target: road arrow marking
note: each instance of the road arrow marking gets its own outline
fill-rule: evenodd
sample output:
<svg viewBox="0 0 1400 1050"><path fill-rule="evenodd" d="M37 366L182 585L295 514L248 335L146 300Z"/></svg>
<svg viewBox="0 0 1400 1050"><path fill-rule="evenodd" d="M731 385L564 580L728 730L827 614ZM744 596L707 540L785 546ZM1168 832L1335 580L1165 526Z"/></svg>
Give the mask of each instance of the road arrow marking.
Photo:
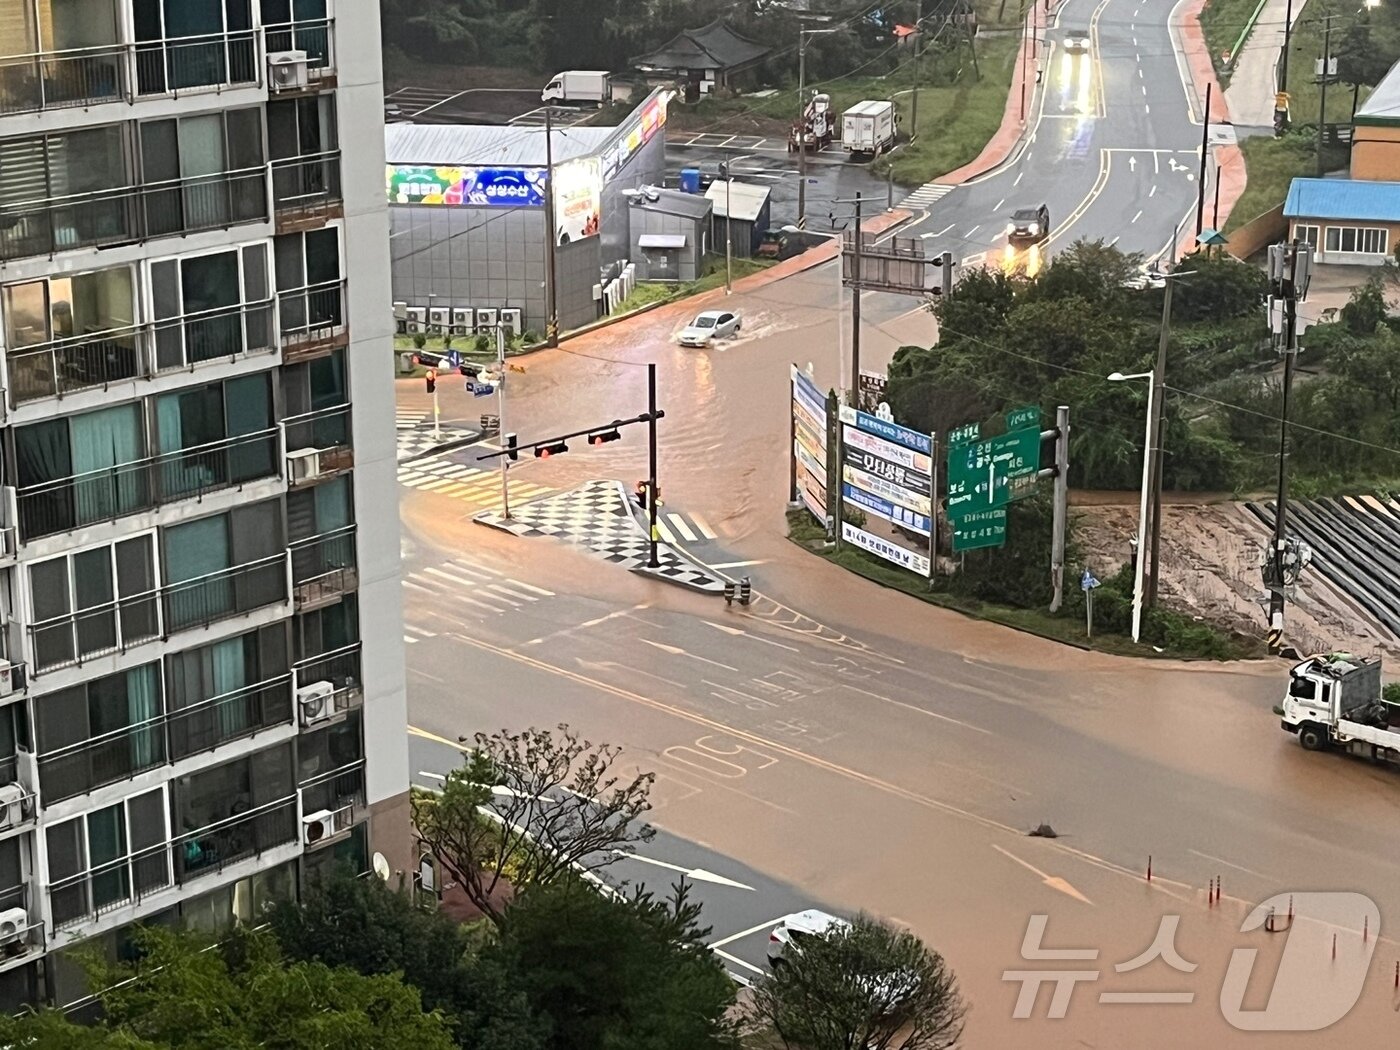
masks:
<svg viewBox="0 0 1400 1050"><path fill-rule="evenodd" d="M690 653L683 649L643 638L642 642L671 655L685 656L695 660L737 672L738 668Z"/></svg>
<svg viewBox="0 0 1400 1050"><path fill-rule="evenodd" d="M1135 172L1135 168L1137 161L1136 157L1130 155L1128 159L1128 163L1130 168L1130 172Z"/></svg>
<svg viewBox="0 0 1400 1050"><path fill-rule="evenodd" d="M793 652L801 652L798 648L764 638L756 634L751 634L744 630L708 621L702 621L708 625L726 634L733 636L746 636L758 641Z"/></svg>
<svg viewBox="0 0 1400 1050"><path fill-rule="evenodd" d="M993 844L993 848L1015 862L1038 876L1045 885L1083 903L1092 905L1091 901L1077 890L1066 880L1057 876L1051 876L1047 874L998 845Z"/></svg>
<svg viewBox="0 0 1400 1050"><path fill-rule="evenodd" d="M615 849L613 853L621 858L628 859L679 872L693 881L698 881L756 892L755 888L720 875L698 868L691 868Z"/></svg>

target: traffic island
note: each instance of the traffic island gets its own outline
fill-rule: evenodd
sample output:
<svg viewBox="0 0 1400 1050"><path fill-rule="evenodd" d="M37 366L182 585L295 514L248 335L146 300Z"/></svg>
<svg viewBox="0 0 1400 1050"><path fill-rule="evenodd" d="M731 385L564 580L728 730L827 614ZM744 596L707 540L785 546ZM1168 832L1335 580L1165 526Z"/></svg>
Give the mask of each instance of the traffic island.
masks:
<svg viewBox="0 0 1400 1050"><path fill-rule="evenodd" d="M498 511L485 511L474 516L474 522L521 537L552 537L585 549L594 555L631 571L704 594L723 595L725 579L671 544L657 541L657 567L649 567L650 543L646 529L634 515L631 499L622 483L614 480L593 480L580 487L517 506L508 518Z"/></svg>

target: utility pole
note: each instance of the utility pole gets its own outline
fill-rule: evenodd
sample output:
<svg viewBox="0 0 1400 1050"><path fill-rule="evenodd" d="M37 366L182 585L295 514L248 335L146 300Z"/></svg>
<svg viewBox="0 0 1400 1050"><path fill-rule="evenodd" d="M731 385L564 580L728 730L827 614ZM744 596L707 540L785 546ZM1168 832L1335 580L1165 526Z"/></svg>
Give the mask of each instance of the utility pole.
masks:
<svg viewBox="0 0 1400 1050"><path fill-rule="evenodd" d="M1284 27L1284 38L1279 70L1279 80L1278 91L1286 94L1288 90L1288 68L1291 39L1293 0L1287 0L1286 13Z"/></svg>
<svg viewBox="0 0 1400 1050"><path fill-rule="evenodd" d="M731 194L732 180L728 163L721 162L719 166L719 173L725 181L726 216L725 231L726 264L725 277L725 295L732 295L732 215Z"/></svg>
<svg viewBox="0 0 1400 1050"><path fill-rule="evenodd" d="M799 71L798 94L799 111L797 129L798 175L799 175L797 229L805 230L806 178L806 101L805 78L805 58L807 39L807 31L799 28Z"/></svg>
<svg viewBox="0 0 1400 1050"><path fill-rule="evenodd" d="M648 495L649 530L649 553L648 568L659 568L658 547L658 526L657 522L659 498L658 479L657 399L656 376L656 363L648 363L648 388L649 472Z"/></svg>
<svg viewBox="0 0 1400 1050"><path fill-rule="evenodd" d="M1159 334L1159 345L1153 372L1153 387L1157 393L1152 411L1148 445L1152 463L1151 485L1152 499L1151 509L1150 572L1145 603L1148 609L1155 608L1159 578L1158 554L1160 547L1161 496L1163 477L1162 431L1164 424L1166 392L1165 379L1170 331L1174 273L1165 276L1163 310ZM1139 548L1138 559L1145 573L1148 552Z"/></svg>
<svg viewBox="0 0 1400 1050"><path fill-rule="evenodd" d="M1203 230L1203 223L1207 161L1209 153L1209 137L1212 90L1213 85L1207 82L1199 171L1197 182L1198 194L1196 214L1196 234L1198 238Z"/></svg>
<svg viewBox="0 0 1400 1050"><path fill-rule="evenodd" d="M1049 611L1057 612L1062 604L1068 504L1069 436L1069 406L1057 406L1056 420L1054 496L1053 501L1051 569L1052 577L1052 598ZM936 498L933 509L936 515Z"/></svg>
<svg viewBox="0 0 1400 1050"><path fill-rule="evenodd" d="M1324 15L1323 19L1324 25L1324 54L1319 67L1320 95L1316 153L1316 177L1321 178L1324 174L1324 156L1323 152L1326 121L1326 109L1327 85L1332 74L1332 62L1330 45L1331 25L1334 15Z"/></svg>
<svg viewBox="0 0 1400 1050"><path fill-rule="evenodd" d="M966 0L962 0L960 4L964 35L966 39L971 53L974 75L974 82L980 81L980 70L972 30L970 14L971 7Z"/></svg>
<svg viewBox="0 0 1400 1050"><path fill-rule="evenodd" d="M921 46L923 27L923 0L918 0L916 12L915 31L911 39L914 48L913 65L913 80L910 119L910 139L911 143L917 136L918 122L918 102L920 82L922 50Z"/></svg>
<svg viewBox="0 0 1400 1050"><path fill-rule="evenodd" d="M855 210L855 220L853 234L854 243L852 301L852 389L858 392L860 380L860 346L862 275L862 198L860 193L856 193L854 200ZM858 403L857 395L852 403Z"/></svg>
<svg viewBox="0 0 1400 1050"><path fill-rule="evenodd" d="M547 263L545 288L546 296L546 342L549 347L558 347L557 275L556 266L557 238L553 183L552 134L552 109L548 104L545 108L545 129L546 169L544 182Z"/></svg>
<svg viewBox="0 0 1400 1050"><path fill-rule="evenodd" d="M1279 348L1284 357L1278 479L1272 551L1265 557L1263 568L1264 582L1269 591L1268 649L1274 654L1281 650L1287 587L1296 581L1298 573L1307 562L1309 555L1304 546L1286 535L1287 501L1288 417L1293 376L1297 351L1297 302L1305 297L1311 273L1311 251L1295 239L1291 244L1272 245L1269 252L1269 274L1273 291L1269 306L1271 331L1279 338Z"/></svg>

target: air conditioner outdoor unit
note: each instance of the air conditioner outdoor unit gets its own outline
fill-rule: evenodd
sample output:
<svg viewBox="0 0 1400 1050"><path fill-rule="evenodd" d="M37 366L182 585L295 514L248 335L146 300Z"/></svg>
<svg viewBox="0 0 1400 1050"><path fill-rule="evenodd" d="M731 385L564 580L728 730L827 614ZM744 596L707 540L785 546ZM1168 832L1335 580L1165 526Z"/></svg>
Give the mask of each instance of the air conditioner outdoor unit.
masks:
<svg viewBox="0 0 1400 1050"><path fill-rule="evenodd" d="M25 818L25 805L28 794L20 783L9 783L0 786L0 831L9 830L22 824Z"/></svg>
<svg viewBox="0 0 1400 1050"><path fill-rule="evenodd" d="M393 302L393 315L395 322L395 326L396 334L407 334L407 304L404 302Z"/></svg>
<svg viewBox="0 0 1400 1050"><path fill-rule="evenodd" d="M523 311L519 308L502 308L499 312L499 323L503 326L510 328L512 333L518 336L522 333Z"/></svg>
<svg viewBox="0 0 1400 1050"><path fill-rule="evenodd" d="M329 838L335 834L335 813L330 810L319 810L303 816L303 840L306 845L312 845Z"/></svg>
<svg viewBox="0 0 1400 1050"><path fill-rule="evenodd" d="M267 57L269 86L271 91L276 92L302 90L307 88L309 82L308 69L308 57L305 51L270 52Z"/></svg>
<svg viewBox="0 0 1400 1050"><path fill-rule="evenodd" d="M451 312L452 324L452 331L454 335L463 335L470 334L474 327L474 309L470 307L463 308L452 308Z"/></svg>
<svg viewBox="0 0 1400 1050"><path fill-rule="evenodd" d="M7 660L0 660L0 697L8 697L14 692L15 684L15 677L13 665Z"/></svg>
<svg viewBox="0 0 1400 1050"><path fill-rule="evenodd" d="M424 330L428 311L423 307L408 307L406 311L406 327L408 333L416 333Z"/></svg>
<svg viewBox="0 0 1400 1050"><path fill-rule="evenodd" d="M451 323L451 312L449 307L432 307L428 311L429 330L436 334L441 334Z"/></svg>
<svg viewBox="0 0 1400 1050"><path fill-rule="evenodd" d="M492 329L497 325L499 312L496 308L478 308L476 311L476 326L478 330Z"/></svg>
<svg viewBox="0 0 1400 1050"><path fill-rule="evenodd" d="M10 945L19 942L31 925L27 911L22 908L10 908L0 912L0 946Z"/></svg>
<svg viewBox="0 0 1400 1050"><path fill-rule="evenodd" d="M308 726L327 720L333 712L333 704L332 700L335 690L333 683L327 680L320 680L300 687L296 693L301 725Z"/></svg>
<svg viewBox="0 0 1400 1050"><path fill-rule="evenodd" d="M286 457L288 469L289 481L294 482L306 481L316 477L321 473L320 456L320 450L312 448L289 452Z"/></svg>

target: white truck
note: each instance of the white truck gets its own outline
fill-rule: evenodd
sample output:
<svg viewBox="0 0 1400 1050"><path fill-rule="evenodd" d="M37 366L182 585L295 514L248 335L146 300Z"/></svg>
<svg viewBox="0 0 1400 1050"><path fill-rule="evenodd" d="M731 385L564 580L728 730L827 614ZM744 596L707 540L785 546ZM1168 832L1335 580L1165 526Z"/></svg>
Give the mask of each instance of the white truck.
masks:
<svg viewBox="0 0 1400 1050"><path fill-rule="evenodd" d="M1315 751L1334 749L1381 761L1400 763L1400 705L1383 700L1380 658L1365 659L1343 652L1310 657L1291 669L1287 696L1277 709L1284 730L1297 735L1303 748Z"/></svg>
<svg viewBox="0 0 1400 1050"><path fill-rule="evenodd" d="M842 118L842 144L847 153L877 156L894 144L896 135L896 115L894 103L890 101L866 100L845 111Z"/></svg>
<svg viewBox="0 0 1400 1050"><path fill-rule="evenodd" d="M603 71L575 71L562 72L554 76L542 91L541 98L543 103L592 104L600 106L611 99L610 73Z"/></svg>

